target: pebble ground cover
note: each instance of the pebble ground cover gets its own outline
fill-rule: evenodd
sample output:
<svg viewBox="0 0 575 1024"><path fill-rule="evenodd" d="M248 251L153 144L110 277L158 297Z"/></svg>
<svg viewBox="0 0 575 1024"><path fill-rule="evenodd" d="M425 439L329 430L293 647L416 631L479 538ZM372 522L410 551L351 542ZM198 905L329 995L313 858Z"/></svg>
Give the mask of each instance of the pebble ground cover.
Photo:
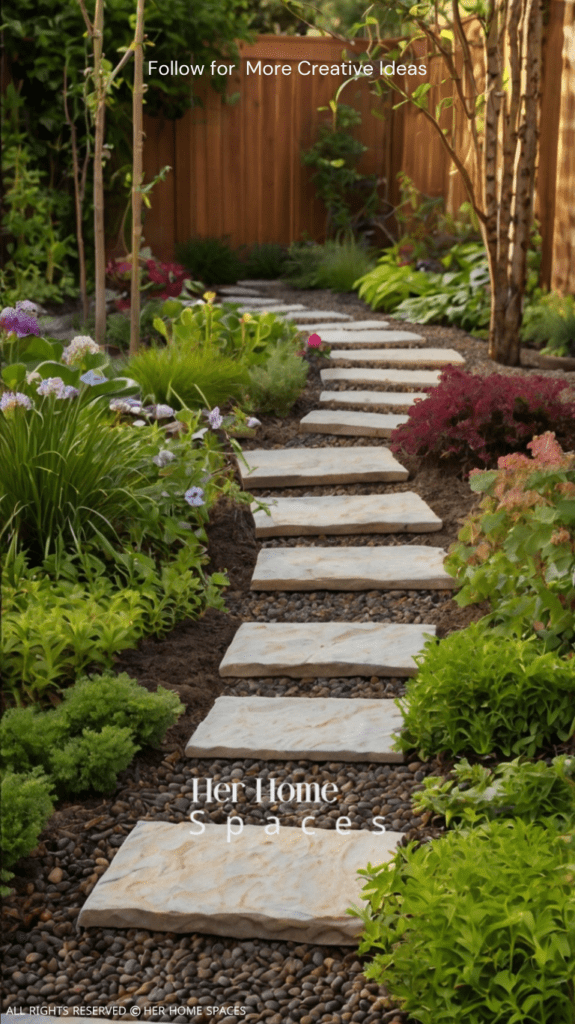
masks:
<svg viewBox="0 0 575 1024"><path fill-rule="evenodd" d="M315 778L336 783L343 793L336 814L349 816L353 831L368 831L373 815L382 815L388 829L423 843L442 836L444 815L412 803L412 798L433 775L443 775L452 764L449 756L410 751L404 764L384 764L242 759L183 759L181 747L223 687L215 671L241 622L327 622L423 623L436 627L441 635L466 626L488 609L484 606L457 607L449 591L424 589L368 590L360 593L315 590L263 593L249 590L257 550L249 515L222 508L213 515L212 569L230 568L229 615L211 609L201 621L177 628L168 669L161 641L145 641L138 652L124 654L119 664L151 689L162 679L186 700L188 712L170 732L161 752L141 755L122 773L114 797L64 803L50 822L37 855L24 863L16 897L6 900L8 985L4 1008L58 1003L71 1008L90 1005L153 1008L171 1020L170 1007L236 1006L247 1008L243 1019L281 1024L395 1021L444 1019L446 1003L435 1006L432 1019L416 1004L403 1012L380 979L364 977L369 940L361 948L264 940L102 927L75 931L78 912L138 819L174 823L186 821L196 805L192 798L195 780L218 775L223 782L257 777L292 782ZM264 548L419 545L444 548L455 539L459 519L477 502L467 483L449 476L446 496L440 471L399 482L305 487L305 495L402 493L415 488L443 521L442 530L431 533L266 538ZM406 695L405 679L374 674L298 680L287 676L226 679L225 693L231 696L349 697L382 699ZM242 443L247 457L254 448L378 447L377 438L297 433L300 415L317 405L318 373L312 370L313 380L291 421L265 423L255 439ZM250 805L248 789L238 808L247 824L262 825L269 808ZM307 810L288 805L281 807L282 826L299 826ZM335 814L329 809L316 816L316 827L333 830ZM564 1000L547 1019L571 1021L569 1005ZM207 810L211 821L222 826L230 809L225 806ZM570 749L556 738L555 748L543 751L547 758ZM301 496L301 486L282 488L282 496ZM265 500L278 493L278 488L257 490ZM562 950L567 966L573 949ZM238 1019L222 1013L218 1019Z"/></svg>

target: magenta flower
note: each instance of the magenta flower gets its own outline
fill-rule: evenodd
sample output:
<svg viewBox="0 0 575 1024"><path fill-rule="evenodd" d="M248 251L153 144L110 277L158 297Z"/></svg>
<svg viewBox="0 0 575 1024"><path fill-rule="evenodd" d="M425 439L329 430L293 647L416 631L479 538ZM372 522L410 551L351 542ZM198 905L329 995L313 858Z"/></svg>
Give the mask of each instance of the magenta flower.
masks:
<svg viewBox="0 0 575 1024"><path fill-rule="evenodd" d="M316 333L314 333L309 336L307 343L309 348L317 348L321 347L322 341L321 337Z"/></svg>

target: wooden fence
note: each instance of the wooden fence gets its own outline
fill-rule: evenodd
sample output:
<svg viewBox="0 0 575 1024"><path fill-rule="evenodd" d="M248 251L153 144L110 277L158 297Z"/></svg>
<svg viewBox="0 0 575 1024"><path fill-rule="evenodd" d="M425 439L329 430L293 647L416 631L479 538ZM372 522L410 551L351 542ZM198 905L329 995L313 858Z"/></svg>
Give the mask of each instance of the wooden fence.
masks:
<svg viewBox="0 0 575 1024"><path fill-rule="evenodd" d="M250 45L240 44L240 66L229 78L227 94L238 96L237 102L228 103L203 80L198 91L203 104L176 121L146 118L145 169L147 181L168 163L173 170L155 189L145 225L145 241L163 258L172 257L175 244L192 236L227 236L232 245L271 241L286 243L305 236L321 240L325 232L325 211L315 195L310 169L301 165L301 154L315 142L319 125L330 115L317 107L327 106L345 75L320 75L319 66L342 64L345 45L331 38L267 36ZM543 232L543 281L564 291L575 291L575 239L574 184L575 77L573 0L552 0L545 49L537 210ZM452 167L436 132L423 116L407 104L394 111L392 93L380 101L371 94L367 81L351 82L340 97L362 113L362 124L353 133L368 147L359 170L379 176L381 196L395 204L398 200L397 172L404 170L424 194L445 196L448 209L455 212L467 196L459 175ZM406 83L432 81L432 103L445 93L436 69L428 66L426 76L405 77ZM467 127L460 116L457 121L458 143L465 149ZM366 47L365 41L355 40L352 50L357 53ZM423 48L417 56L425 61Z"/></svg>

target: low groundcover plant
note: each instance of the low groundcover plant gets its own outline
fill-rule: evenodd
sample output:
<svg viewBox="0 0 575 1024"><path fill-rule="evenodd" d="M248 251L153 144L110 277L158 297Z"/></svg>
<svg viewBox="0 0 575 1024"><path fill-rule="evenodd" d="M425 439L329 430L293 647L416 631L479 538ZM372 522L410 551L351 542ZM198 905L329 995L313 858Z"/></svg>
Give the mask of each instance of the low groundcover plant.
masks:
<svg viewBox="0 0 575 1024"><path fill-rule="evenodd" d="M554 829L531 823L507 820L489 822L469 831L448 833L445 837L415 849L413 844L397 852L392 862L358 872L367 882L362 893L369 906L364 910L350 911L365 923L359 954L375 954L365 976L383 985L418 1024L552 1024L571 1024L575 1019L573 983L575 958L575 841Z"/></svg>

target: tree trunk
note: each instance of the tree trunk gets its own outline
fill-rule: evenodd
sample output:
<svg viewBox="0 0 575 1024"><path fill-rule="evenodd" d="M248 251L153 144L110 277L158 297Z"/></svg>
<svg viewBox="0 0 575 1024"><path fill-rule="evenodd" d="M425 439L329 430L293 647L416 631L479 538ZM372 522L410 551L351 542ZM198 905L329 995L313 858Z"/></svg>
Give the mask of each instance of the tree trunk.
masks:
<svg viewBox="0 0 575 1024"><path fill-rule="evenodd" d="M143 181L143 96L144 92L143 71L144 5L144 0L137 0L136 21L134 44L133 127L132 207L132 234L131 257L132 263L131 286L131 301L130 354L135 354L139 348L140 336L140 304L139 259L142 235L142 195L141 188Z"/></svg>
<svg viewBox="0 0 575 1024"><path fill-rule="evenodd" d="M105 273L105 231L104 208L103 163L103 150L105 126L105 107L106 93L102 69L102 58L104 15L104 0L96 0L94 20L94 38L93 42L94 58L94 81L96 93L95 135L94 142L94 178L93 189L94 211L95 253L95 340L100 345L105 344L106 328Z"/></svg>

